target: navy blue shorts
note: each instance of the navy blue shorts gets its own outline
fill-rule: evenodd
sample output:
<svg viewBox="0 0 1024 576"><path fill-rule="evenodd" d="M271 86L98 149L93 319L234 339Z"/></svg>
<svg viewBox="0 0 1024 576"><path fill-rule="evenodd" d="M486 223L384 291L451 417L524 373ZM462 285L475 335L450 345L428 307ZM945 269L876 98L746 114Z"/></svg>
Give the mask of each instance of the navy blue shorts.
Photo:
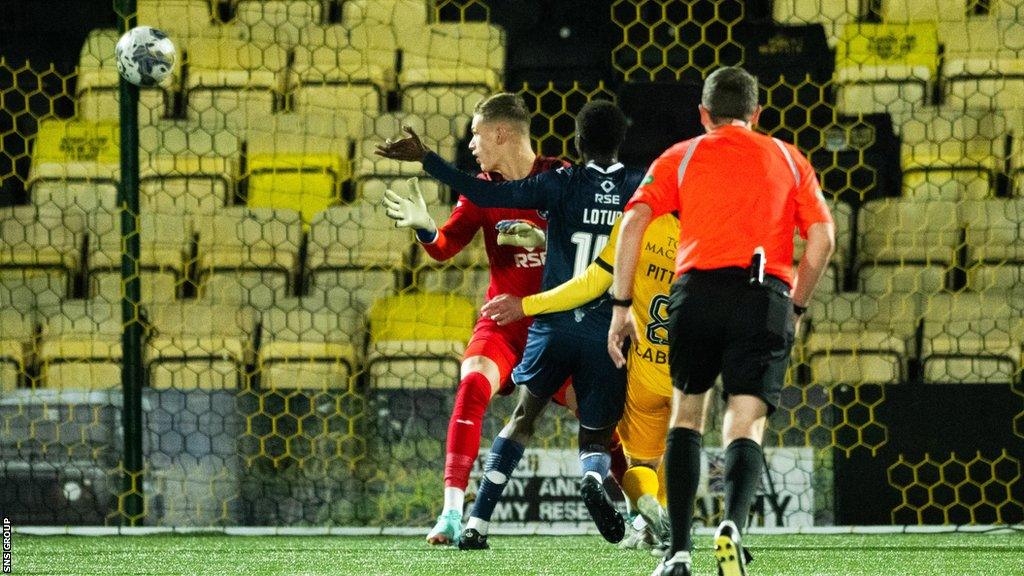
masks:
<svg viewBox="0 0 1024 576"><path fill-rule="evenodd" d="M533 396L543 398L552 397L570 376L578 404L580 424L589 429L603 429L617 424L623 412L626 393L626 370L616 368L608 353L605 339L596 340L563 330L555 330L541 322L535 322L529 329L527 341L522 359L512 372L512 379L518 385L525 385Z"/></svg>

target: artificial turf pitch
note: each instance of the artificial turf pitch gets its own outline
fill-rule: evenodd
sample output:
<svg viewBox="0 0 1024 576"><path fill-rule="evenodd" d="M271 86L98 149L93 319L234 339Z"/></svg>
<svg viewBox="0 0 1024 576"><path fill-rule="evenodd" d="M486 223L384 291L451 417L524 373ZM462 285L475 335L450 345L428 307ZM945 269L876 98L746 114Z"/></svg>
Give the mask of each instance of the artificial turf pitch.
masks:
<svg viewBox="0 0 1024 576"><path fill-rule="evenodd" d="M385 537L170 535L138 536L32 536L15 534L13 541L13 574L58 575L243 575L247 576L392 575L496 576L501 575L581 576L586 575L649 575L657 562L647 551L622 551L594 536L493 536L490 551L461 552L457 549L429 547L418 537ZM752 535L747 539L757 561L749 567L751 576L1024 576L1024 532L1005 534ZM715 575L708 536L696 539L694 576Z"/></svg>

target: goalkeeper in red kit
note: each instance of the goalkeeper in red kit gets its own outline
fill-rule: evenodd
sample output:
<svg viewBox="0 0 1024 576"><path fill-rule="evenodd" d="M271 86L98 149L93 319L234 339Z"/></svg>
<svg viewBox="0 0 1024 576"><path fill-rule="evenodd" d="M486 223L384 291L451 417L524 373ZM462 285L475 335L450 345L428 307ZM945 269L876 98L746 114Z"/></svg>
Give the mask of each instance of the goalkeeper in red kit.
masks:
<svg viewBox="0 0 1024 576"><path fill-rule="evenodd" d="M444 508L426 540L432 544L458 544L465 494L471 469L479 451L484 413L493 395L512 393L511 372L522 356L532 317L502 327L490 318L479 317L461 363L461 375L447 436L444 481ZM446 260L459 253L482 229L490 268L490 281L486 299L505 293L524 297L539 292L545 260L545 215L535 210L482 208L461 196L447 222L438 228L414 187L412 199L402 198L399 208L389 211L397 226L413 228L423 249L436 260ZM499 93L477 104L472 122L473 135L469 147L482 169L479 178L492 181L517 180L569 165L560 159L538 156L533 151L529 136L530 115L522 98L511 93Z"/></svg>

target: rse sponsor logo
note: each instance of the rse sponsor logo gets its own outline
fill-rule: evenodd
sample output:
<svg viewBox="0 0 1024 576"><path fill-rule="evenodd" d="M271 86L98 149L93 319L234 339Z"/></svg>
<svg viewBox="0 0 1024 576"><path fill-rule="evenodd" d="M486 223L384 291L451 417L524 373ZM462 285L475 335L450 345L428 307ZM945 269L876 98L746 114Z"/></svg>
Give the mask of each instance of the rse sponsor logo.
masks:
<svg viewBox="0 0 1024 576"><path fill-rule="evenodd" d="M618 205L620 202L620 196L617 194L595 194L595 202L605 204L613 204Z"/></svg>
<svg viewBox="0 0 1024 576"><path fill-rule="evenodd" d="M516 267L523 268L530 268L543 267L545 264L546 253L541 252L539 253L516 253L514 256Z"/></svg>

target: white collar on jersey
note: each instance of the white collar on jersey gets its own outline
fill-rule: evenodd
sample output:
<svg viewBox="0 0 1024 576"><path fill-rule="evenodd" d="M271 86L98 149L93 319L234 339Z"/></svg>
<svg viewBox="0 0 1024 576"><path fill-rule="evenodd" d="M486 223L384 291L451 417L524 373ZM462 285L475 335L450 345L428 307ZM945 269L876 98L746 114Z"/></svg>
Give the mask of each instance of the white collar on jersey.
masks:
<svg viewBox="0 0 1024 576"><path fill-rule="evenodd" d="M589 161L586 165L587 168L591 168L603 174L610 174L619 170L625 166L623 164L618 162L610 166L606 169L602 168L593 161Z"/></svg>

